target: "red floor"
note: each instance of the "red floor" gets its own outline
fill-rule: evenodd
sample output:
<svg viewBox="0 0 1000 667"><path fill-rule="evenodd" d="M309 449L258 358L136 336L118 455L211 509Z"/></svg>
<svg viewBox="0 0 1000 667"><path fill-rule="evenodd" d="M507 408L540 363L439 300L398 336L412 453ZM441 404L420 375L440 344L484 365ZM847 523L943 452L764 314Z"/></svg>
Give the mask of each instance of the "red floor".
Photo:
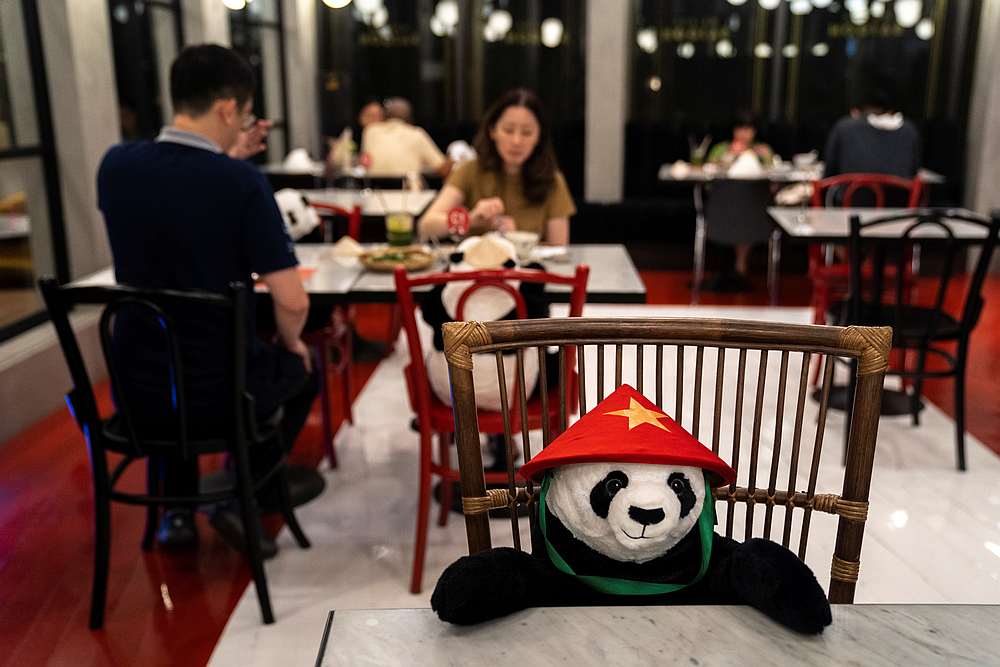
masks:
<svg viewBox="0 0 1000 667"><path fill-rule="evenodd" d="M116 506L112 514L112 561L106 627L97 633L87 629L92 553L90 482L86 454L80 434L66 411L60 410L0 447L0 665L70 664L75 665L198 665L206 662L250 577L242 558L220 541L202 519L199 549L175 554L156 551L144 555L139 549L144 514L141 510ZM1000 372L1000 309L989 297L1000 301L1000 279L991 277L986 287L987 305L973 340L968 382L968 429L1000 454L1000 402L992 399ZM643 271L650 303L687 304L690 298L687 272ZM295 459L315 464L320 458L319 414L315 410L296 448ZM805 277L790 277L782 282L782 305L806 305L810 292ZM375 338L384 329L385 307L369 306L358 308L362 333ZM749 295L704 295L703 303L766 305L766 295L762 287ZM952 410L950 381L928 382L925 394L949 414ZM376 366L372 363L355 367L354 390L359 392Z"/></svg>

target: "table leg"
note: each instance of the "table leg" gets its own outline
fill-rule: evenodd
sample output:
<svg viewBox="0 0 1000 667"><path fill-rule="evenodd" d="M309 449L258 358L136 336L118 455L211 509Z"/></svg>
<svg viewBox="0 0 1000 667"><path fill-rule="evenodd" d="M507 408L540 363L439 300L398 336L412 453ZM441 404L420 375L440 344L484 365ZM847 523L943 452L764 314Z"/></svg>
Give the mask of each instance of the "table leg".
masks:
<svg viewBox="0 0 1000 667"><path fill-rule="evenodd" d="M699 182L694 184L694 204L696 216L696 223L694 245L694 267L691 291L691 305L699 304L700 296L700 291L704 278L705 245L706 241L706 227L703 203L703 184Z"/></svg>
<svg viewBox="0 0 1000 667"><path fill-rule="evenodd" d="M769 239L769 252L768 257L767 280L770 305L777 305L780 291L779 278L781 250L781 231L778 229L773 229Z"/></svg>

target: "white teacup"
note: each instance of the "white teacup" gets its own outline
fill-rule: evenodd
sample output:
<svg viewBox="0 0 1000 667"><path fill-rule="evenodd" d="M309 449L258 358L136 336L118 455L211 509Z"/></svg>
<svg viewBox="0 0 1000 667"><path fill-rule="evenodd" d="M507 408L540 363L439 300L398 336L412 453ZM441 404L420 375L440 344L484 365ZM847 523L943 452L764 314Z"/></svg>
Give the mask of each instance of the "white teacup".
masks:
<svg viewBox="0 0 1000 667"><path fill-rule="evenodd" d="M535 232L515 230L504 233L504 237L511 242L514 246L518 256L522 261L530 259L531 254L535 247L539 241L540 235Z"/></svg>

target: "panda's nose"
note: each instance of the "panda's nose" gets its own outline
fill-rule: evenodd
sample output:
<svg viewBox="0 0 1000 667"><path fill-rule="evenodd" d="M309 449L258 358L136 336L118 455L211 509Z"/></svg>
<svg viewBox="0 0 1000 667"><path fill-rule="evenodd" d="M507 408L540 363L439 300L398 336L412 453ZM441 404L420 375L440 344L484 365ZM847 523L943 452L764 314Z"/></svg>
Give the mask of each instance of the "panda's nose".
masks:
<svg viewBox="0 0 1000 667"><path fill-rule="evenodd" d="M634 506L630 506L628 514L631 519L643 525L647 525L656 524L664 520L665 516L663 509L645 509Z"/></svg>

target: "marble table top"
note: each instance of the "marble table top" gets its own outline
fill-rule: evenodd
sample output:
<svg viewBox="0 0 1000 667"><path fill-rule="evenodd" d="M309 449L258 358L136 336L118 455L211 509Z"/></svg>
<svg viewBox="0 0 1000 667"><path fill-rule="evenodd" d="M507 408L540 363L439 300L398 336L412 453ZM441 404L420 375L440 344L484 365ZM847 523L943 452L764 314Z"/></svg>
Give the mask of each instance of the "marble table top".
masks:
<svg viewBox="0 0 1000 667"><path fill-rule="evenodd" d="M833 606L833 623L820 636L804 636L786 629L751 608L736 606L681 606L549 608L530 609L479 626L459 627L441 622L430 609L338 610L330 613L323 633L316 665L473 665L496 659L506 665L634 665L657 664L689 665L782 664L811 665L973 665L996 664L1000 653L1000 605L857 605Z"/></svg>
<svg viewBox="0 0 1000 667"><path fill-rule="evenodd" d="M850 234L850 215L858 214L862 221L904 213L911 209L899 208L826 208L768 207L768 212L786 235L796 238L821 241L835 241L846 242ZM881 225L862 231L862 236L889 238L899 237L914 220L904 220L899 222ZM957 239L964 240L982 239L985 235L985 228L961 221L945 221ZM931 225L926 225L913 231L912 238L945 238L943 230ZM967 215L975 215L964 208L955 210Z"/></svg>
<svg viewBox="0 0 1000 667"><path fill-rule="evenodd" d="M353 258L335 257L332 244L296 244L295 249L303 275L303 284L315 304L358 303L395 303L396 299L393 274L367 271ZM579 244L569 246L565 256L541 260L546 269L554 273L572 275L577 264L586 262L590 267L586 300L591 303L644 303L646 298L645 287L625 247L617 244ZM97 285L104 286L116 284L113 268L108 268L74 281L73 286ZM567 302L570 290L567 285L549 287L553 302ZM256 287L256 292L267 292L259 283ZM430 288L417 288L423 292ZM440 265L432 270L440 270Z"/></svg>
<svg viewBox="0 0 1000 667"><path fill-rule="evenodd" d="M620 244L570 244L565 255L540 260L547 271L563 275L573 275L578 264L587 264L590 268L587 286L587 303L646 303L646 288L625 246ZM361 274L352 288L352 299L361 302L395 302L395 288L392 274L365 271ZM552 302L567 302L571 290L568 285L547 286L547 292L552 295ZM414 289L414 291L428 291L429 287ZM439 266L432 270L440 270Z"/></svg>

